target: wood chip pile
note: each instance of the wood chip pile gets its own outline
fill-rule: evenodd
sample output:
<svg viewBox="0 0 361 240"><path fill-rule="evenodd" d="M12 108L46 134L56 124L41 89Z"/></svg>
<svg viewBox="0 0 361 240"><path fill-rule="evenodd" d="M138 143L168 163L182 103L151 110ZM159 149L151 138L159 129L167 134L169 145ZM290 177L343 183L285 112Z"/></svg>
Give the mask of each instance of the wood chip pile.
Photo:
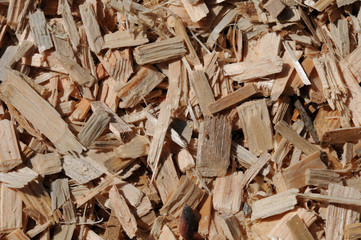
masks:
<svg viewBox="0 0 361 240"><path fill-rule="evenodd" d="M361 2L353 0L259 0L239 1L217 0L137 0L0 0L0 231L2 240L51 239L60 240L83 239L89 240L108 239L215 239L234 239L353 240L361 238L361 157Z"/></svg>

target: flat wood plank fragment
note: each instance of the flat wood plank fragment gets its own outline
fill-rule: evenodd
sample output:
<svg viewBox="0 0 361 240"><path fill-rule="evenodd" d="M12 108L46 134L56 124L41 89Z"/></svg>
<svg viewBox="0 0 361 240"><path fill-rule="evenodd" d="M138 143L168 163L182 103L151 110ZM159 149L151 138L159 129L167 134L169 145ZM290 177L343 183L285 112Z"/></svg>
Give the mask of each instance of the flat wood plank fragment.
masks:
<svg viewBox="0 0 361 240"><path fill-rule="evenodd" d="M108 113L111 118L109 124L109 130L113 133L114 133L116 137L124 142L125 141L129 138L132 131L131 127L121 118L104 103L100 101L93 101L91 104L91 108L93 112L97 111L99 109L104 111Z"/></svg>
<svg viewBox="0 0 361 240"><path fill-rule="evenodd" d="M281 121L276 124L274 128L278 132L285 138L290 142L294 144L295 146L308 155L320 150L314 145L313 145L305 139L303 138L299 135L288 125L283 121Z"/></svg>
<svg viewBox="0 0 361 240"><path fill-rule="evenodd" d="M213 205L214 209L220 212L225 213L236 213L240 210L241 202L242 188L238 187L242 184L241 183L244 176L241 172L236 172L229 175L222 177L216 177L215 184L213 192Z"/></svg>
<svg viewBox="0 0 361 240"><path fill-rule="evenodd" d="M23 167L15 171L13 171L6 173L0 173L0 181L7 186L11 188L21 188L25 186L32 181L37 178L38 174L31 169L27 167Z"/></svg>
<svg viewBox="0 0 361 240"><path fill-rule="evenodd" d="M271 17L276 18L283 10L286 6L282 1L278 0L268 0L266 4L264 4L264 8L270 13Z"/></svg>
<svg viewBox="0 0 361 240"><path fill-rule="evenodd" d="M56 153L49 153L45 154L38 154L35 156L30 160L34 171L35 171L41 175L49 175L61 172L62 170L62 166L60 158L60 155Z"/></svg>
<svg viewBox="0 0 361 240"><path fill-rule="evenodd" d="M361 137L361 127L352 127L350 128L339 128L329 131L325 132L321 140L321 145L325 146L333 144L348 142L354 142L360 139Z"/></svg>
<svg viewBox="0 0 361 240"><path fill-rule="evenodd" d="M84 25L87 38L90 48L94 53L98 54L101 50L104 43L104 40L102 34L101 34L99 25L97 21L95 12L92 6L89 2L87 2L79 6L80 14Z"/></svg>
<svg viewBox="0 0 361 240"><path fill-rule="evenodd" d="M160 214L169 216L173 218L179 217L183 208L184 204L186 204L192 208L195 209L202 199L204 192L199 187L194 184L195 183L183 174L178 184L174 191L169 197L167 201L160 210Z"/></svg>
<svg viewBox="0 0 361 240"><path fill-rule="evenodd" d="M294 208L297 203L297 201L296 196L299 191L298 189L289 189L290 190L270 196L262 199L255 202L251 205L252 210L252 214L251 217L252 221L262 218L266 218L272 216L294 209Z"/></svg>
<svg viewBox="0 0 361 240"><path fill-rule="evenodd" d="M8 187L3 182L0 186L0 207L1 205L0 212L0 231L3 233L12 231L23 227L22 212L22 201L18 192Z"/></svg>
<svg viewBox="0 0 361 240"><path fill-rule="evenodd" d="M252 153L258 156L263 153L267 153L269 150L273 149L273 132L269 114L265 99L261 99L247 102L240 105L237 109L243 131L249 148Z"/></svg>
<svg viewBox="0 0 361 240"><path fill-rule="evenodd" d="M9 3L6 19L7 19L7 23L11 29L15 30L16 29L19 22L18 20L23 9L25 5L25 1L21 0L12 0L7 2Z"/></svg>
<svg viewBox="0 0 361 240"><path fill-rule="evenodd" d="M30 240L30 239L20 228L18 229L17 229L13 231L4 238L6 240Z"/></svg>
<svg viewBox="0 0 361 240"><path fill-rule="evenodd" d="M15 71L10 71L7 80L0 86L1 92L0 97L3 101L12 105L37 129L49 139L56 147L59 151L65 153L69 151L73 151L78 153L82 152L83 146L78 142L73 134L69 130L67 125L54 108L40 96L23 80L26 77Z"/></svg>
<svg viewBox="0 0 361 240"><path fill-rule="evenodd" d="M307 228L298 215L296 215L289 219L286 224L287 226L290 230L292 234L293 239L298 240L303 240L301 239L307 240L311 240L315 239L313 237Z"/></svg>
<svg viewBox="0 0 361 240"><path fill-rule="evenodd" d="M84 126L80 132L79 131L78 137L80 141L84 146L89 147L95 139L97 139L103 132L109 123L111 118L108 113L102 110L98 110L93 113Z"/></svg>
<svg viewBox="0 0 361 240"><path fill-rule="evenodd" d="M57 52L52 52L51 55L52 56L56 59L57 59L63 69L68 73L70 78L75 82L80 85L83 85L87 87L91 87L95 82L95 78L90 74L89 70L86 69L82 67L75 61L65 56L61 53Z"/></svg>
<svg viewBox="0 0 361 240"><path fill-rule="evenodd" d="M77 29L75 21L71 13L71 9L69 4L68 1L64 0L60 0L62 1L59 1L60 9L62 17L64 20L64 27L65 27L67 31L71 42L74 49L78 49L77 48L80 43L80 38L79 33Z"/></svg>
<svg viewBox="0 0 361 240"><path fill-rule="evenodd" d="M327 188L329 184L336 184L341 183L342 180L339 174L331 170L323 169L319 169L307 168L305 174L306 185L310 185L322 187Z"/></svg>
<svg viewBox="0 0 361 240"><path fill-rule="evenodd" d="M311 85L311 83L307 76L307 75L301 65L297 59L296 55L295 54L289 45L288 42L283 42L283 44L285 48L292 60L291 62L296 70L301 79L305 86L306 85Z"/></svg>
<svg viewBox="0 0 361 240"><path fill-rule="evenodd" d="M0 171L2 172L6 172L17 166L22 163L22 158L20 154L17 137L16 134L14 126L12 122L6 119L0 121L0 134L2 141L1 145L0 146Z"/></svg>
<svg viewBox="0 0 361 240"><path fill-rule="evenodd" d="M347 240L356 240L360 238L361 236L361 224L359 223L353 223L355 224L350 224L345 226L344 233L344 239Z"/></svg>
<svg viewBox="0 0 361 240"><path fill-rule="evenodd" d="M129 47L131 47L145 44L149 42L149 40L146 36L143 31L136 32L124 31L118 31L104 35L104 43L102 47L104 49L108 48L111 49Z"/></svg>
<svg viewBox="0 0 361 240"><path fill-rule="evenodd" d="M259 90L252 84L250 84L238 89L230 94L223 97L210 104L209 105L208 107L211 113L214 114L230 107L235 104L240 103L259 92Z"/></svg>
<svg viewBox="0 0 361 240"><path fill-rule="evenodd" d="M283 62L281 58L277 56L272 56L274 57L260 59L252 61L241 62L239 63L234 63L225 65L223 69L226 76L231 76L232 80L242 82L255 79L264 77L273 74L281 72L283 67Z"/></svg>
<svg viewBox="0 0 361 240"><path fill-rule="evenodd" d="M123 86L118 90L118 95L123 101L120 103L121 107L125 108L129 107L133 107L144 99L144 97L150 93L165 77L165 75L156 70L153 66L148 65L146 66L142 66L132 78Z"/></svg>
<svg viewBox="0 0 361 240"><path fill-rule="evenodd" d="M300 188L306 185L306 169L326 169L326 165L321 161L320 156L320 152L314 152L314 153L310 155L304 159L285 169L282 173L283 176L286 182L286 184L288 188Z"/></svg>
<svg viewBox="0 0 361 240"><path fill-rule="evenodd" d="M65 174L79 183L82 184L86 183L101 176L104 172L94 166L93 166L91 161L90 161L85 157L82 156L78 157L67 155L63 157L63 167Z"/></svg>
<svg viewBox="0 0 361 240"><path fill-rule="evenodd" d="M316 220L317 218L315 213L313 212L307 211L306 209L302 208L298 208L298 209L285 214L281 219L277 221L277 224L273 228L267 235L268 238L277 237L283 239L292 239L292 233L288 227L287 226L287 222L292 218L295 216L299 217L302 221L302 223L306 225L306 227L310 227Z"/></svg>
<svg viewBox="0 0 361 240"><path fill-rule="evenodd" d="M53 47L53 43L49 32L45 17L44 12L39 9L37 9L34 13L29 15L29 19L31 31L33 35L33 37L38 48L40 53L43 53L44 51L49 49Z"/></svg>
<svg viewBox="0 0 361 240"><path fill-rule="evenodd" d="M226 26L232 22L237 13L237 11L236 9L232 9L228 11L228 12L219 22L213 29L208 38L206 42L206 46L212 49L217 40L221 32Z"/></svg>
<svg viewBox="0 0 361 240"><path fill-rule="evenodd" d="M136 47L133 52L135 60L139 65L152 64L166 61L174 59L179 58L184 55L187 51L184 44L182 39L178 37L174 37L169 39L147 44L140 46Z"/></svg>
<svg viewBox="0 0 361 240"><path fill-rule="evenodd" d="M133 238L135 235L138 228L137 227L136 219L135 218L128 206L127 203L124 198L119 192L115 185L113 186L109 192L109 198L112 205L112 207L118 219L126 233L127 233L128 237Z"/></svg>
<svg viewBox="0 0 361 240"><path fill-rule="evenodd" d="M209 109L209 105L215 101L215 100L212 89L211 88L208 80L204 72L199 70L198 70L191 72L190 81L192 86L194 90L202 112L204 116L212 116L212 114Z"/></svg>
<svg viewBox="0 0 361 240"><path fill-rule="evenodd" d="M229 160L231 145L231 125L225 116L219 115L221 116L210 117L206 117L204 122L201 128L198 143L197 159L196 163L197 169L203 176L208 177L221 176L225 176L227 170L230 163Z"/></svg>
<svg viewBox="0 0 361 240"><path fill-rule="evenodd" d="M257 156L252 153L241 145L236 143L233 140L232 142L231 151L231 155L236 157L239 163L243 166L248 169L251 166L258 160Z"/></svg>
<svg viewBox="0 0 361 240"><path fill-rule="evenodd" d="M332 204L327 207L326 226L326 231L325 229L326 238L332 240L341 239L343 236L344 229L346 225L357 223L360 216L360 207L352 207L348 206L348 207ZM360 191L354 188L348 187L336 184L330 184L329 187L328 196L343 197L351 199L360 199L361 195Z"/></svg>
<svg viewBox="0 0 361 240"><path fill-rule="evenodd" d="M199 0L196 4L192 4L189 0L182 0L183 5L189 16L193 22L197 22L204 18L208 14L209 10L207 6L204 2L203 0Z"/></svg>

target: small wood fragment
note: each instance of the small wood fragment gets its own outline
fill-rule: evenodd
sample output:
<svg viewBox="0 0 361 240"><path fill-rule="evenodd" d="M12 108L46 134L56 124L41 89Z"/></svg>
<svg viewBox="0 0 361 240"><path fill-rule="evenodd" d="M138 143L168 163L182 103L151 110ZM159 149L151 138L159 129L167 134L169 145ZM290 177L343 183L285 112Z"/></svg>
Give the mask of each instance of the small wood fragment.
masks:
<svg viewBox="0 0 361 240"><path fill-rule="evenodd" d="M35 40L35 42L38 47L40 53L43 53L44 51L49 49L53 47L53 43L48 29L47 26L45 17L44 12L39 9L37 9L34 13L29 15L29 19L31 30L32 33Z"/></svg>
<svg viewBox="0 0 361 240"><path fill-rule="evenodd" d="M209 10L207 6L203 1L204 0L200 0L195 4L193 4L189 1L191 0L182 0L183 5L189 16L193 22L197 22L203 18L208 14Z"/></svg>
<svg viewBox="0 0 361 240"><path fill-rule="evenodd" d="M290 230L292 234L293 239L298 240L303 240L301 239L307 240L311 240L315 239L313 237L307 228L298 215L294 215L290 220L288 220L286 224L287 226Z"/></svg>
<svg viewBox="0 0 361 240"><path fill-rule="evenodd" d="M184 175L183 174L178 184L174 191L169 197L167 201L160 210L161 215L167 215L173 218L177 217L181 214L182 208L185 203L193 209L196 208L202 199L204 192L193 183L189 178Z"/></svg>
<svg viewBox="0 0 361 240"><path fill-rule="evenodd" d="M174 37L169 39L143 45L135 48L133 53L135 60L139 65L152 64L166 61L182 57L186 53L186 49L182 39L178 37Z"/></svg>
<svg viewBox="0 0 361 240"><path fill-rule="evenodd" d="M323 169L319 169L307 168L305 174L306 185L310 185L322 187L327 189L329 184L334 184L341 183L342 179L341 180L340 175L335 172L331 170Z"/></svg>
<svg viewBox="0 0 361 240"><path fill-rule="evenodd" d="M318 139L317 133L314 127L313 123L311 119L304 108L299 100L296 100L295 105L295 106L300 114L301 118L305 124L305 126L308 130L310 134L315 142L316 143L320 142L319 141L319 137Z"/></svg>
<svg viewBox="0 0 361 240"><path fill-rule="evenodd" d="M89 147L95 139L97 139L103 132L107 126L110 121L110 117L108 113L102 110L98 110L97 112L96 110L88 120L80 132L79 131L78 137L80 141L84 146Z"/></svg>
<svg viewBox="0 0 361 240"><path fill-rule="evenodd" d="M129 80L128 83L121 87L118 91L118 95L123 101L119 104L124 108L133 107L141 101L142 101L144 97L154 89L166 76L159 72L154 68L150 66L143 66L137 71L136 75Z"/></svg>
<svg viewBox="0 0 361 240"><path fill-rule="evenodd" d="M0 136L2 136L3 141L1 145L0 146L0 171L2 172L6 172L17 166L22 163L22 158L20 154L17 137L16 134L14 126L9 120L5 119L0 121Z"/></svg>
<svg viewBox="0 0 361 240"><path fill-rule="evenodd" d="M91 104L91 108L94 112L100 109L108 113L111 118L109 124L109 130L113 133L114 133L116 137L124 142L128 140L132 131L131 127L114 112L104 103L99 101L93 101Z"/></svg>
<svg viewBox="0 0 361 240"><path fill-rule="evenodd" d="M54 143L58 150L64 153L72 150L79 153L82 151L83 146L78 142L70 131L67 125L56 110L51 107L51 105L42 98L23 80L24 76L14 71L10 71L8 78L1 86L1 91L0 98L6 102L14 106L31 124ZM42 109L39 113L38 109Z"/></svg>
<svg viewBox="0 0 361 240"><path fill-rule="evenodd" d="M235 213L240 210L242 193L243 189L239 187L245 175L240 172L236 172L222 177L216 177L215 184L213 192L213 205L214 209L223 213Z"/></svg>
<svg viewBox="0 0 361 240"><path fill-rule="evenodd" d="M226 96L219 99L209 105L208 107L211 113L214 114L230 107L235 104L240 103L244 101L248 98L259 92L257 88L252 84L250 84L238 89L235 91Z"/></svg>
<svg viewBox="0 0 361 240"><path fill-rule="evenodd" d="M61 162L59 154L55 153L49 153L47 154L38 154L30 160L33 168L35 171L44 176L45 175L49 175L61 172L62 168Z"/></svg>
<svg viewBox="0 0 361 240"><path fill-rule="evenodd" d="M282 173L283 176L286 182L287 187L290 188L300 188L306 185L306 169L310 168L311 169L326 169L326 167L320 158L320 152L314 152L314 153L310 155L304 159L285 169Z"/></svg>
<svg viewBox="0 0 361 240"><path fill-rule="evenodd" d="M238 114L240 118L241 125L249 148L252 153L258 156L263 153L267 153L269 150L273 149L273 132L268 110L265 99L257 100L251 101L244 103L237 108Z"/></svg>
<svg viewBox="0 0 361 240"><path fill-rule="evenodd" d="M137 229L137 224L134 216L130 210L124 198L119 192L115 185L113 186L109 192L109 196L112 206L113 209L118 219L126 233L127 233L128 237L133 238L135 235L138 228Z"/></svg>
<svg viewBox="0 0 361 240"><path fill-rule="evenodd" d="M345 226L344 233L344 239L347 240L356 240L360 238L361 236L361 223L353 223L355 224L350 224Z"/></svg>
<svg viewBox="0 0 361 240"><path fill-rule="evenodd" d="M298 148L302 151L309 155L319 150L317 147L313 145L305 139L303 138L299 135L289 126L283 121L279 121L275 126L275 130L281 134L282 136L292 143Z"/></svg>
<svg viewBox="0 0 361 240"><path fill-rule="evenodd" d="M351 224L357 223L360 216L360 207L348 207L331 204L327 208L326 225L326 229L325 233L327 239L338 239L342 238L345 226ZM330 184L329 189L328 196L342 197L352 199L360 199L361 193L356 189L350 187L346 187L336 184ZM339 231L335 231L336 228Z"/></svg>
<svg viewBox="0 0 361 240"><path fill-rule="evenodd" d="M299 191L298 189L289 189L287 191L270 196L257 201L252 204L252 213L251 218L252 220L256 220L260 218L265 218L285 212L294 208L297 203L297 201L296 196Z"/></svg>
<svg viewBox="0 0 361 240"><path fill-rule="evenodd" d="M56 59L57 59L63 69L68 73L70 78L75 82L80 85L83 85L87 87L91 87L95 82L95 78L90 74L89 70L86 69L82 67L75 61L65 56L61 53L57 52L52 52L51 55L52 56Z"/></svg>
<svg viewBox="0 0 361 240"><path fill-rule="evenodd" d="M231 126L229 122L226 117L221 115L222 116L210 117L206 117L204 122L201 127L200 134L198 142L197 161L197 170L204 176L210 177L213 176L224 176L230 163L229 160L231 144Z"/></svg>
<svg viewBox="0 0 361 240"><path fill-rule="evenodd" d="M329 131L324 133L321 140L321 145L325 146L333 144L348 142L352 142L356 141L361 138L361 127L353 127L351 128L340 128Z"/></svg>
<svg viewBox="0 0 361 240"><path fill-rule="evenodd" d="M283 10L286 6L282 1L278 0L268 0L266 4L264 4L264 8L270 13L271 17L276 18Z"/></svg>
<svg viewBox="0 0 361 240"><path fill-rule="evenodd" d="M264 77L273 74L281 72L283 67L283 63L281 58L275 55L274 57L255 60L246 62L234 63L225 65L223 69L226 76L231 76L232 80L242 82L255 79Z"/></svg>
<svg viewBox="0 0 361 240"><path fill-rule="evenodd" d="M204 72L199 70L198 70L191 72L190 81L192 86L194 90L202 112L204 116L212 116L212 114L209 109L209 105L215 101L213 93L208 81L208 80Z"/></svg>
<svg viewBox="0 0 361 240"><path fill-rule="evenodd" d="M108 49L120 48L136 46L145 44L149 42L149 41L145 34L141 31L137 32L123 31L118 31L104 35L104 43L102 47L103 49L110 48Z"/></svg>
<svg viewBox="0 0 361 240"><path fill-rule="evenodd" d="M95 13L91 4L87 2L79 6L80 12L81 17L84 25L88 42L91 49L94 53L98 54L101 50L104 43L104 40L102 35L101 34L98 22L97 21Z"/></svg>

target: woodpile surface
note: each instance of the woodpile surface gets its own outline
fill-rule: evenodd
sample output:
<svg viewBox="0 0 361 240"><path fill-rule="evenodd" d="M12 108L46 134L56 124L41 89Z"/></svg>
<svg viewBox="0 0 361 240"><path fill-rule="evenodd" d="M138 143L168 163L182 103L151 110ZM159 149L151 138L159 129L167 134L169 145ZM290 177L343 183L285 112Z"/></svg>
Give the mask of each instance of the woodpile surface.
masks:
<svg viewBox="0 0 361 240"><path fill-rule="evenodd" d="M91 240L106 239L208 239L219 240L228 239L353 240L361 238L361 16L360 0L259 0L239 1L217 0L43 0L0 0L0 237L5 240L48 239L62 240L81 239Z"/></svg>

